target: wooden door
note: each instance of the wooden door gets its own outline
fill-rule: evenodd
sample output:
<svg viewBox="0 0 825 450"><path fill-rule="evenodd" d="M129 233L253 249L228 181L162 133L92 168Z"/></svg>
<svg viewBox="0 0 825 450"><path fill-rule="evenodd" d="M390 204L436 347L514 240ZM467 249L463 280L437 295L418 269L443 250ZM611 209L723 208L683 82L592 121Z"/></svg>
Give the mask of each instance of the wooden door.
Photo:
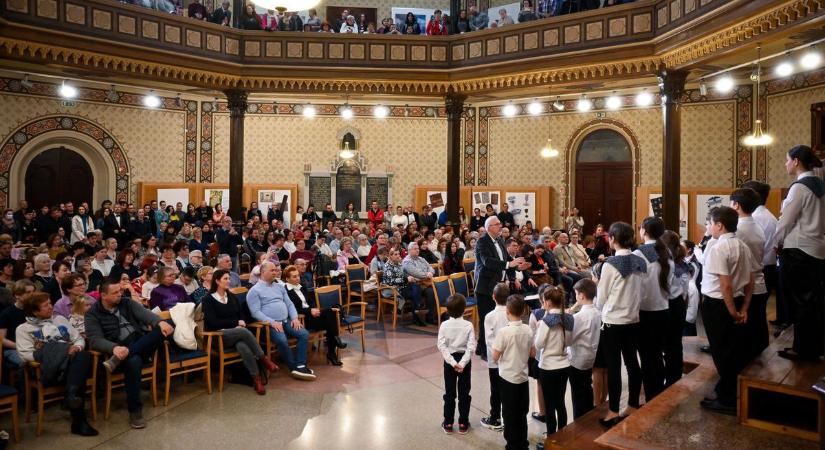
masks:
<svg viewBox="0 0 825 450"><path fill-rule="evenodd" d="M71 150L62 147L45 151L34 158L28 166L26 170L25 186L26 198L32 207L39 208L44 205L50 206L70 201L76 205L83 202L93 203L94 178L90 166L82 156Z"/></svg>
<svg viewBox="0 0 825 450"><path fill-rule="evenodd" d="M600 223L607 227L613 222L618 221L632 222L632 163L626 162L606 162L602 163L579 163L576 167L576 180L575 205L579 210L585 222L584 233L593 233L596 225Z"/></svg>

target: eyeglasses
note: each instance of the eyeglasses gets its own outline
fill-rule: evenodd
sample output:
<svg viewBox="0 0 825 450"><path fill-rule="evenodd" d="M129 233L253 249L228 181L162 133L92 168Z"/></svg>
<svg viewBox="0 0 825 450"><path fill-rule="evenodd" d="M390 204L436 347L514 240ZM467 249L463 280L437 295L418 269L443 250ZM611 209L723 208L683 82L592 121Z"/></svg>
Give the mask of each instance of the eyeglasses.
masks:
<svg viewBox="0 0 825 450"><path fill-rule="evenodd" d="M87 283L85 282L82 282L74 284L74 287L77 287L86 286Z"/></svg>

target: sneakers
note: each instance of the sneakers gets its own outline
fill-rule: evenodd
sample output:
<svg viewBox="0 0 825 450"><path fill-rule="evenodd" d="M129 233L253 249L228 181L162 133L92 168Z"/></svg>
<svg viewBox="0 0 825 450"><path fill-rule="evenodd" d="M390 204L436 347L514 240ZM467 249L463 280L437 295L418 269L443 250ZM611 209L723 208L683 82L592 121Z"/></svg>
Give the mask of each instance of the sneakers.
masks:
<svg viewBox="0 0 825 450"><path fill-rule="evenodd" d="M297 379L311 381L316 379L316 376L312 370L305 366L301 366L291 371L291 376Z"/></svg>
<svg viewBox="0 0 825 450"><path fill-rule="evenodd" d="M447 434L453 434L453 424L451 423L442 423L441 427L443 431Z"/></svg>
<svg viewBox="0 0 825 450"><path fill-rule="evenodd" d="M503 426L500 419L494 419L491 417L483 417L480 422L482 427L495 431L503 431Z"/></svg>
<svg viewBox="0 0 825 450"><path fill-rule="evenodd" d="M142 415L142 411L137 411L139 412L129 413L129 421L131 428L136 429L142 429L146 427L146 422Z"/></svg>
<svg viewBox="0 0 825 450"><path fill-rule="evenodd" d="M460 423L459 426L459 434L464 435L468 433L470 426L469 424Z"/></svg>
<svg viewBox="0 0 825 450"><path fill-rule="evenodd" d="M104 367L106 368L109 373L111 373L115 371L121 362L121 360L115 356L113 355L107 360L103 362Z"/></svg>

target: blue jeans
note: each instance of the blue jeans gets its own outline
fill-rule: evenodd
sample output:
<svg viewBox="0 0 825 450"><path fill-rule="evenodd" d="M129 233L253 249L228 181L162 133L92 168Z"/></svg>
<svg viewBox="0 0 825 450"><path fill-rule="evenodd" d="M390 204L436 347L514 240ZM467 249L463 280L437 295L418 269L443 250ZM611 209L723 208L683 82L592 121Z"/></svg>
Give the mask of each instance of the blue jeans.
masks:
<svg viewBox="0 0 825 450"><path fill-rule="evenodd" d="M142 410L141 392L141 374L144 364L148 363L155 351L163 344L164 337L158 328L144 335L137 339L127 346L129 350L129 354L126 360L121 362L120 367L124 374L125 389L127 394L127 408L130 413L138 412Z"/></svg>
<svg viewBox="0 0 825 450"><path fill-rule="evenodd" d="M275 341L282 359L287 365L292 370L306 365L307 352L308 346L309 332L304 328L297 330L292 327L290 320L281 322L284 332L279 332L273 328L270 329L270 336ZM288 337L292 337L297 338L297 345L296 354L294 357L288 343Z"/></svg>
<svg viewBox="0 0 825 450"><path fill-rule="evenodd" d="M3 352L4 361L9 369L18 369L23 366L23 362L17 350L11 349L5 349Z"/></svg>

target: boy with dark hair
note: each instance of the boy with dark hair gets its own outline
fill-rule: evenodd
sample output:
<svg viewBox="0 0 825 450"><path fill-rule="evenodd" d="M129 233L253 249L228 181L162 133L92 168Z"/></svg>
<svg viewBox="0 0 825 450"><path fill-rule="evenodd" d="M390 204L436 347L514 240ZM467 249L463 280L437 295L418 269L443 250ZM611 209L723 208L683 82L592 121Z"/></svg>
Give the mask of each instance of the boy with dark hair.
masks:
<svg viewBox="0 0 825 450"><path fill-rule="evenodd" d="M502 415L505 423L504 436L507 450L521 450L529 448L526 417L529 407L528 358L535 355L535 349L533 345L533 333L529 326L521 322L526 306L524 298L518 295L510 295L507 301L507 309L508 325L498 332L493 347L492 359L498 364L499 374L501 378L500 388L502 401Z"/></svg>
<svg viewBox="0 0 825 450"><path fill-rule="evenodd" d="M594 408L594 392L592 386L592 373L600 338L601 320L599 311L595 309L593 302L597 293L597 285L592 279L584 278L574 285L576 304L580 306L579 311L574 314L574 324L570 339L570 343L568 356L570 360L569 377L573 407L574 419L578 418Z"/></svg>
<svg viewBox="0 0 825 450"><path fill-rule="evenodd" d="M710 210L709 229L712 238L707 245L704 258L702 290L703 299L701 311L710 346L710 352L720 377L715 389L717 397L701 400L701 406L712 411L736 416L736 397L737 377L749 359L745 326L748 310L755 284L755 274L761 271L761 266L744 242L734 236L738 223L738 213L730 207L721 206Z"/></svg>
<svg viewBox="0 0 825 450"><path fill-rule="evenodd" d="M746 341L750 348L749 355L755 358L769 345L769 335L766 310L768 298L768 293L762 268L763 254L765 250L765 237L763 229L756 223L752 216L753 211L759 206L760 196L755 190L748 188L736 189L730 196L731 206L737 213L739 217L737 228L736 237L746 244L760 266L760 271L755 274L755 281L753 295L747 313L747 320L745 326L747 333Z"/></svg>
<svg viewBox="0 0 825 450"><path fill-rule="evenodd" d="M469 414L471 402L470 390L471 386L471 358L476 346L473 324L463 318L466 305L466 298L460 294L453 294L448 298L446 307L450 318L441 324L438 335L437 346L444 360L444 367L445 393L443 397L444 403L442 430L449 435L453 432L456 392L458 393L459 427L459 434L466 434L469 430Z"/></svg>
<svg viewBox="0 0 825 450"><path fill-rule="evenodd" d="M487 364L490 383L490 415L481 419L481 425L485 428L500 432L503 428L501 420L501 403L500 388L501 378L498 372L498 365L492 358L492 347L488 346ZM498 283L493 290L493 298L496 304L495 309L486 315L484 321L484 330L486 342L495 342L496 335L498 331L507 326L508 321L506 309L507 299L510 294L509 288L507 283Z"/></svg>

